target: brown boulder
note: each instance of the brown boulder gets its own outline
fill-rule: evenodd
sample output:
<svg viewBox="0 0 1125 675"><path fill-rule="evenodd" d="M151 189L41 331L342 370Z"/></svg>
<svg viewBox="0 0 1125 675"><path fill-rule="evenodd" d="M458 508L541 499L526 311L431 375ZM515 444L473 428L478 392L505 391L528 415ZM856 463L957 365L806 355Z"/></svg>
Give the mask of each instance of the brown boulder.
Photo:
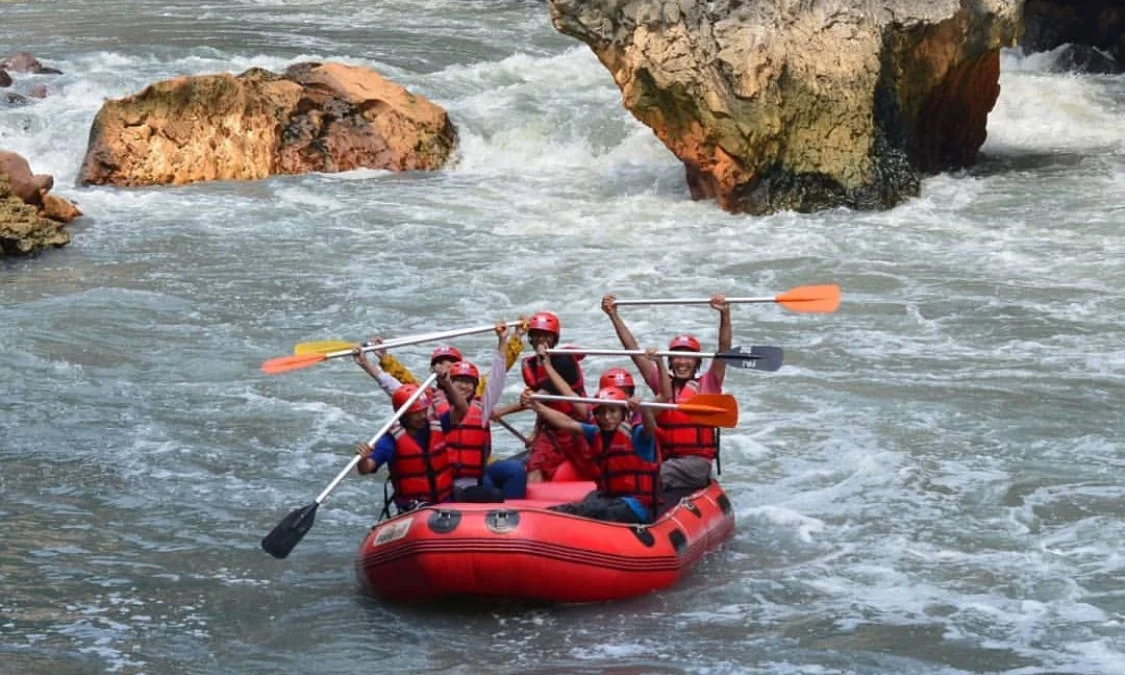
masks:
<svg viewBox="0 0 1125 675"><path fill-rule="evenodd" d="M53 68L43 66L33 55L25 51L21 51L10 55L0 62L0 68L11 72L41 74L61 74L61 71Z"/></svg>
<svg viewBox="0 0 1125 675"><path fill-rule="evenodd" d="M456 132L445 111L367 68L337 64L300 64L279 75L255 68L236 76L229 74L183 77L153 84L134 96L105 103L94 120L90 141L79 175L80 183L127 185L182 184L208 180L257 179L276 174L343 171L361 167L394 170L432 170L445 165L456 143Z"/></svg>
<svg viewBox="0 0 1125 675"><path fill-rule="evenodd" d="M694 198L714 197L724 209L736 212L809 211L833 207L888 208L918 194L920 174L971 164L985 136L985 121L998 96L998 56L1000 48L1014 44L1021 0L826 0L778 3L735 0L681 0L673 3L642 0L549 0L555 28L588 44L621 89L624 106L643 123L684 163L688 186Z"/></svg>
<svg viewBox="0 0 1125 675"><path fill-rule="evenodd" d="M28 204L38 206L42 205L42 195L53 187L53 178L49 175L33 175L27 161L19 154L6 151L0 151L0 174L8 177L11 194Z"/></svg>
<svg viewBox="0 0 1125 675"><path fill-rule="evenodd" d="M74 220L83 214L74 204L67 200L52 194L43 194L43 205L39 211L39 215L52 220L62 223L68 223Z"/></svg>
<svg viewBox="0 0 1125 675"><path fill-rule="evenodd" d="M0 174L0 257L29 255L49 247L57 247L70 243L70 234L66 231L64 223L44 217L35 208L14 195L7 176Z"/></svg>

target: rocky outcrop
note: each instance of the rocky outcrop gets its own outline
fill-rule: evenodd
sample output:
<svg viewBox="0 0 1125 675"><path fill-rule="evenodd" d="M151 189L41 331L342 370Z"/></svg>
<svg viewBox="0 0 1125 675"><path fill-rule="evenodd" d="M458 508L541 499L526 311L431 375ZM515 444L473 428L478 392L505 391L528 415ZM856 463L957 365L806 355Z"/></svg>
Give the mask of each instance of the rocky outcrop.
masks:
<svg viewBox="0 0 1125 675"><path fill-rule="evenodd" d="M24 158L16 153L0 151L0 257L34 254L44 248L61 246L70 242L70 235L65 229L65 224L80 216L81 212L67 200L48 193L53 185L53 179L50 175L32 174L30 167Z"/></svg>
<svg viewBox="0 0 1125 675"><path fill-rule="evenodd" d="M0 69L10 72L38 74L61 74L60 70L53 68L44 66L39 60L30 53L21 51L13 53L0 61Z"/></svg>
<svg viewBox="0 0 1125 675"><path fill-rule="evenodd" d="M183 77L151 85L137 95L105 103L95 118L79 179L81 183L127 185L178 184L224 179L257 179L276 174L294 174L314 171L335 172L367 167L399 171L438 169L446 163L456 143L456 132L445 110L387 80L371 69L339 64L299 64L280 75L256 68L236 76L229 74Z"/></svg>
<svg viewBox="0 0 1125 675"><path fill-rule="evenodd" d="M1056 63L1057 70L1112 74L1125 72L1125 4L1120 0L1027 0L1023 12L1023 34L1021 45L1025 51L1049 51L1066 44L1071 46L1060 55Z"/></svg>
<svg viewBox="0 0 1125 675"><path fill-rule="evenodd" d="M694 198L714 197L725 210L760 214L783 209L809 211L843 205L855 208L887 208L918 194L920 174L971 165L984 141L987 116L998 96L999 48L1013 44L1019 27L1019 0L841 0L758 2L739 0L550 0L555 28L588 44L620 87L625 107L650 128L685 165L688 185Z"/></svg>

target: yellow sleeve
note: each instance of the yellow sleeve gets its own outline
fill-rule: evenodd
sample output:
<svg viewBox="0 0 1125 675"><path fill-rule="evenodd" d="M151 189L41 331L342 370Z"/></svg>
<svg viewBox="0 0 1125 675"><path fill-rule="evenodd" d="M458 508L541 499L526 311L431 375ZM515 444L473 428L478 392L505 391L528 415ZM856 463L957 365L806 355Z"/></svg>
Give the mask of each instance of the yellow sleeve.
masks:
<svg viewBox="0 0 1125 675"><path fill-rule="evenodd" d="M379 362L380 368L403 384L420 384L419 380L415 377L409 369L389 353L381 356Z"/></svg>
<svg viewBox="0 0 1125 675"><path fill-rule="evenodd" d="M510 370L513 365L517 362L522 351L523 343L521 336L517 334L513 334L508 340L506 347L506 370Z"/></svg>

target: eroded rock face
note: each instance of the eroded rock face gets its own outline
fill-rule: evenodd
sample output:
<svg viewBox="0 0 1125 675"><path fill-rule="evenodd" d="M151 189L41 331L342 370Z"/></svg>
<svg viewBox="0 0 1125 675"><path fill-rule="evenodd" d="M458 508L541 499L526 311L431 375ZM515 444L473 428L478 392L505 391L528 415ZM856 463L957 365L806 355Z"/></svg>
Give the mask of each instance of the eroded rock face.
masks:
<svg viewBox="0 0 1125 675"><path fill-rule="evenodd" d="M998 96L999 48L1013 44L1018 28L1018 0L984 0L967 4L954 0L818 1L749 2L742 0L550 0L555 28L588 43L622 90L624 106L653 131L684 163L693 198L715 197L724 209L761 214L781 209L808 211L843 205L858 208L888 208L917 193L919 174L970 165L985 137L985 121Z"/></svg>
<svg viewBox="0 0 1125 675"><path fill-rule="evenodd" d="M27 161L20 154L0 150L0 257L33 254L44 248L61 246L70 242L70 235L63 226L83 214L66 199L47 193L53 187L53 177L45 174L33 174Z"/></svg>
<svg viewBox="0 0 1125 675"><path fill-rule="evenodd" d="M1026 51L1050 51L1064 44L1072 45L1066 54L1061 54L1058 64L1061 70L1100 73L1125 73L1125 4L1120 0L1027 0L1023 13L1024 33L1020 43Z"/></svg>
<svg viewBox="0 0 1125 675"><path fill-rule="evenodd" d="M70 237L63 222L44 217L35 206L28 204L13 194L8 178L5 174L0 173L0 257L31 255L45 248L62 246L70 242Z"/></svg>
<svg viewBox="0 0 1125 675"><path fill-rule="evenodd" d="M366 68L336 64L301 64L280 75L256 68L237 76L225 74L177 78L151 85L137 95L106 103L96 116L79 178L81 183L127 185L179 184L218 179L256 179L275 174L294 174L312 171L337 172L361 167L394 170L428 170L443 167L456 143L456 131L443 109Z"/></svg>

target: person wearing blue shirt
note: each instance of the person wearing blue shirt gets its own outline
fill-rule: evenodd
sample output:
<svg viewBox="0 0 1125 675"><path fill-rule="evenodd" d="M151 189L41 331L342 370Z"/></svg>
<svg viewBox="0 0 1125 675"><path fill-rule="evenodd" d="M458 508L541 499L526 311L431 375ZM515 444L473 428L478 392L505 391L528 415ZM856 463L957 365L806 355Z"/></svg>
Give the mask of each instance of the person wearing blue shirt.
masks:
<svg viewBox="0 0 1125 675"><path fill-rule="evenodd" d="M439 503L451 499L453 491L453 472L441 427L437 421L428 418L429 401L424 394L417 398L388 431L377 439L374 448L362 442L357 445L357 452L363 457L357 464L357 471L361 474L373 473L386 463L394 490L394 502L399 512L407 511L421 504ZM411 383L398 388L392 396L392 407L399 410L419 388ZM448 378L441 378L438 385L447 390L451 387Z"/></svg>
<svg viewBox="0 0 1125 675"><path fill-rule="evenodd" d="M531 389L525 390L520 400L558 430L582 434L589 445L593 462L597 465L596 489L578 502L551 506L551 510L600 520L636 524L650 522L659 500L659 460L656 444L657 429L655 419L650 408L640 406L638 399L629 397L617 386L600 389L594 397L602 401L594 405L595 424L581 423L531 397ZM635 427L625 422L627 411L639 411L642 424Z"/></svg>

